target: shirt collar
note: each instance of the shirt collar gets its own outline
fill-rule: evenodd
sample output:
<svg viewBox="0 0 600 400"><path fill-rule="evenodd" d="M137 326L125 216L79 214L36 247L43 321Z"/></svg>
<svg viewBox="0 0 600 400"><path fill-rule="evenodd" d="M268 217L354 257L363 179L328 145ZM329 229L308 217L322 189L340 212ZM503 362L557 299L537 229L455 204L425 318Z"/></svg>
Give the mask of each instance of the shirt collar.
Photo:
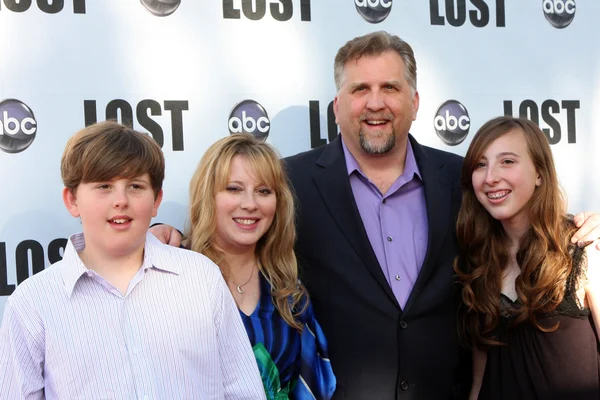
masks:
<svg viewBox="0 0 600 400"><path fill-rule="evenodd" d="M71 236L68 241L64 253L62 262L60 265L62 278L70 298L77 283L82 276L95 273L85 266L79 256L78 252L82 251L85 247L85 238L83 233L78 233ZM145 270L152 269L174 274L179 275L180 269L173 260L171 253L175 248L162 243L149 232L146 235L146 240L144 248L144 256L143 263L141 268Z"/></svg>
<svg viewBox="0 0 600 400"><path fill-rule="evenodd" d="M422 179L414 154L410 140L407 140L407 149L404 170L402 176L411 177L415 175L421 180ZM341 139L344 156L345 158L348 176L349 176L355 171L359 173L364 176L356 159L349 150L344 142L343 135L341 135Z"/></svg>

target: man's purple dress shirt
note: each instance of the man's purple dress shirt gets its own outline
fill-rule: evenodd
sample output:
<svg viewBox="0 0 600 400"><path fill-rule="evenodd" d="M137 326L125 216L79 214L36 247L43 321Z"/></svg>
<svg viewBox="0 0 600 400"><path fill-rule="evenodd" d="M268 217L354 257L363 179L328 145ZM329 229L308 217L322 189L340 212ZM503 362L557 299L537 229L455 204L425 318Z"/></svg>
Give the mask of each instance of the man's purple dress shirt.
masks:
<svg viewBox="0 0 600 400"><path fill-rule="evenodd" d="M410 142L407 142L406 159L403 174L399 176L386 193L382 194L377 187L361 171L358 163L341 139L352 191L369 240L385 276L400 306L404 308L421 268L426 254L428 233L426 205L423 184Z"/></svg>

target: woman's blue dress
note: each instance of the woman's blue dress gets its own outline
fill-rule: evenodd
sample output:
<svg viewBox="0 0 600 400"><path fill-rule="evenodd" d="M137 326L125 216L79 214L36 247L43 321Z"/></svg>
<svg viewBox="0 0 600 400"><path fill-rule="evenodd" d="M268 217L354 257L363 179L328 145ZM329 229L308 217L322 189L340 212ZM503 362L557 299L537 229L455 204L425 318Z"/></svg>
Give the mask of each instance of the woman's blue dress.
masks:
<svg viewBox="0 0 600 400"><path fill-rule="evenodd" d="M299 318L305 324L301 335L296 329L289 326L281 317L274 305L271 295L271 286L264 276L260 273L260 288L261 292L259 301L253 313L249 316L240 311L241 316L254 351L265 388L267 400L284 400L288 399L305 400L327 400L331 398L336 386L336 382L327 353L327 346L324 334L315 319L312 307L310 303Z"/></svg>

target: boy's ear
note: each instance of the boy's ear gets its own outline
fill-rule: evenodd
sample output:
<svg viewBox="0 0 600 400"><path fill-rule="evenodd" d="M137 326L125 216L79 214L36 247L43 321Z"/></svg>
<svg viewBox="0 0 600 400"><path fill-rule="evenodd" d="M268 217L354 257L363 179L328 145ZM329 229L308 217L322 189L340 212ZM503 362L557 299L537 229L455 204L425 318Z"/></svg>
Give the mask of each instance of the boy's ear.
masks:
<svg viewBox="0 0 600 400"><path fill-rule="evenodd" d="M76 197L73 191L65 186L62 193L63 201L67 209L72 216L76 218L80 216L79 210L78 209Z"/></svg>
<svg viewBox="0 0 600 400"><path fill-rule="evenodd" d="M163 190L161 189L158 193L154 202L152 217L156 217L157 215L158 209L162 201L163 195Z"/></svg>

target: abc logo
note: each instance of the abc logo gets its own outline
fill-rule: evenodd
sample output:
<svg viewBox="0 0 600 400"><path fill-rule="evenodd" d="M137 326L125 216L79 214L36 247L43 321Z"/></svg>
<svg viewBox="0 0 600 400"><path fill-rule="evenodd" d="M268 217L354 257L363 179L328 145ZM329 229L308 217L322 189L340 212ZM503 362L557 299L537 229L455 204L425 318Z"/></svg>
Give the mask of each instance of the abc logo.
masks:
<svg viewBox="0 0 600 400"><path fill-rule="evenodd" d="M575 0L543 0L543 11L546 18L554 27L561 29L567 27L574 19L576 8Z"/></svg>
<svg viewBox="0 0 600 400"><path fill-rule="evenodd" d="M18 153L23 151L31 145L35 138L37 130L37 124L33 112L27 105L20 101L15 99L6 99L0 103L0 150L9 153Z"/></svg>
<svg viewBox="0 0 600 400"><path fill-rule="evenodd" d="M151 13L156 16L162 17L170 15L176 11L180 4L182 0L141 0L142 5Z"/></svg>
<svg viewBox="0 0 600 400"><path fill-rule="evenodd" d="M253 100L245 100L235 105L230 114L228 123L230 134L241 133L248 133L262 140L266 140L269 134L270 128L270 122L266 110L257 102Z"/></svg>
<svg viewBox="0 0 600 400"><path fill-rule="evenodd" d="M447 145L454 146L459 144L464 141L468 134L470 126L470 119L466 108L459 102L455 100L448 100L439 107L434 118L434 127L439 138Z"/></svg>
<svg viewBox="0 0 600 400"><path fill-rule="evenodd" d="M356 8L358 12L367 22L374 23L379 23L386 19L390 13L392 5L392 0L354 0Z"/></svg>

